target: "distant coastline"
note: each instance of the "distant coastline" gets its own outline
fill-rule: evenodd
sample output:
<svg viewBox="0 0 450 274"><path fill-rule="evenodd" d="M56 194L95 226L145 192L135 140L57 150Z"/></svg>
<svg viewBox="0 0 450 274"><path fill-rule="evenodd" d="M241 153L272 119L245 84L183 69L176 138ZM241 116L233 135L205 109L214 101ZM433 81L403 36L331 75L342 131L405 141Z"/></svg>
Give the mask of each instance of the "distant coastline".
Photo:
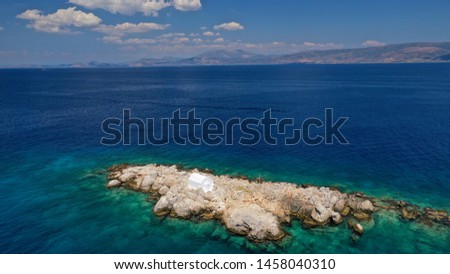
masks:
<svg viewBox="0 0 450 274"><path fill-rule="evenodd" d="M257 65L275 65L298 64L389 64L412 63L446 63L450 62L450 42L424 42L420 43L414 43L396 44L373 47L342 49L304 51L291 54L271 55L259 54L241 50L218 50L210 51L188 58L167 57L159 58L145 58L135 61L119 63L109 63L92 61L88 63L77 63L53 65L37 64L25 64L13 66L6 66L0 67L4 69L19 68L29 69L30 68L42 69L49 68L130 68L153 67L178 67L201 66Z"/></svg>

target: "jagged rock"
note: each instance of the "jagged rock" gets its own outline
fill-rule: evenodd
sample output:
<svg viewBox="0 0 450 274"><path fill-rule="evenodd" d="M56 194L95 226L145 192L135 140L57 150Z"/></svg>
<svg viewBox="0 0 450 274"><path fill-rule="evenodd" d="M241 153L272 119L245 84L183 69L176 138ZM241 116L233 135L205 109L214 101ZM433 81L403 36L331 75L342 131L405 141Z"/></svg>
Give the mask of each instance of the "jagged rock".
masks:
<svg viewBox="0 0 450 274"><path fill-rule="evenodd" d="M331 216L331 211L323 206L322 204L317 204L311 215L312 219L316 221L316 222L320 224L324 224L328 222Z"/></svg>
<svg viewBox="0 0 450 274"><path fill-rule="evenodd" d="M304 227L314 227L327 225L331 220L335 225L352 216L357 219L370 219L373 212L381 207L375 206L372 201L377 205L379 200L367 197L362 193L345 194L336 189L306 185L299 186L291 183L265 182L256 183L245 178L222 175L202 174L213 178L215 186L213 190L206 193L200 189L196 190L188 187L188 179L192 172L202 173L197 170L180 170L175 166L170 167L162 165L130 166L125 164L113 166L109 170L107 187L120 187L149 193L149 199L156 202L153 210L156 215L182 218L209 219L214 218L224 223L228 230L234 233L246 236L250 240L254 241L277 240L282 238L285 234L281 227L281 223L289 223L293 218L300 219ZM417 207L406 203L386 200L381 200L387 202L389 210L395 210L405 218L412 219L417 219L421 222L432 224L436 223L450 225L450 218L446 212L427 208L422 211ZM364 228L359 224L349 220L349 225L357 234L363 234Z"/></svg>
<svg viewBox="0 0 450 274"><path fill-rule="evenodd" d="M375 210L375 209L371 201L367 200L363 201L365 202L360 203L359 208L360 209L366 212L374 212Z"/></svg>
<svg viewBox="0 0 450 274"><path fill-rule="evenodd" d="M129 173L125 173L121 175L118 179L122 182L124 183L128 183L133 182L133 181L136 177L136 174L135 173L127 172Z"/></svg>
<svg viewBox="0 0 450 274"><path fill-rule="evenodd" d="M298 212L297 216L302 217L307 217L311 216L312 213L315 208L313 205L309 204L305 204L304 206L303 204Z"/></svg>
<svg viewBox="0 0 450 274"><path fill-rule="evenodd" d="M170 189L166 186L164 186L160 188L158 192L160 195L165 195L169 190Z"/></svg>
<svg viewBox="0 0 450 274"><path fill-rule="evenodd" d="M162 184L168 187L170 187L176 184L177 182L176 178L175 178L171 176L164 178Z"/></svg>
<svg viewBox="0 0 450 274"><path fill-rule="evenodd" d="M333 208L333 210L340 213L344 210L345 206L345 200L338 200L335 204Z"/></svg>
<svg viewBox="0 0 450 274"><path fill-rule="evenodd" d="M157 174L153 173L145 176L144 177L140 186L141 189L145 191L149 191L154 182L156 178Z"/></svg>
<svg viewBox="0 0 450 274"><path fill-rule="evenodd" d="M333 212L331 215L331 216L333 223L338 224L342 223L343 220L341 215L337 212Z"/></svg>
<svg viewBox="0 0 450 274"><path fill-rule="evenodd" d="M277 218L272 214L264 210L259 205L251 204L243 207L235 206L227 209L224 218L224 222L227 228L228 229L236 234L245 235L250 239L255 241L274 240L282 238L284 234L279 225Z"/></svg>
<svg viewBox="0 0 450 274"><path fill-rule="evenodd" d="M172 206L167 197L166 196L162 196L159 200L154 207L154 211L155 215L159 216L163 216L169 214L172 208Z"/></svg>
<svg viewBox="0 0 450 274"><path fill-rule="evenodd" d="M108 189L109 188L111 188L120 186L122 182L116 179L112 180L107 184Z"/></svg>

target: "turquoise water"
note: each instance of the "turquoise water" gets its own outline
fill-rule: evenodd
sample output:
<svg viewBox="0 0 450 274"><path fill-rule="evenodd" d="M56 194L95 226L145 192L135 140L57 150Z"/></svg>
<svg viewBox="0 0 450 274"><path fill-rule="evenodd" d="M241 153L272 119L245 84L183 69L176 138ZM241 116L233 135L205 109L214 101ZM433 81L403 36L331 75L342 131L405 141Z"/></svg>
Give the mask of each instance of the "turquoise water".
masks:
<svg viewBox="0 0 450 274"><path fill-rule="evenodd" d="M450 166L448 141L450 136L450 64L421 65L287 66L89 70L0 70L1 95L0 106L1 121L0 176L1 209L0 228L0 253L7 253L297 253L450 253L450 228L401 221L391 213L377 213L372 221L365 223L366 233L358 239L344 225L317 229L303 229L299 221L284 229L291 235L281 242L255 245L240 237L229 234L218 222L212 221L198 223L168 218L160 219L152 214L152 202L148 202L146 195L123 190L106 190L104 170L114 163L163 163L208 168L222 174L239 174L271 180L338 186L347 191L363 191L371 195L403 199L422 205L449 210ZM291 147L259 145L250 147L238 146L149 146L105 147L98 144L102 135L100 126L103 119L120 116L123 108L129 108L139 117L165 117L178 107L185 111L195 108L200 117L259 117L265 109L272 108L275 116L303 119L312 116L322 117L325 107L333 107L338 115L349 116L350 120L342 130L352 144L310 147L303 145Z"/></svg>

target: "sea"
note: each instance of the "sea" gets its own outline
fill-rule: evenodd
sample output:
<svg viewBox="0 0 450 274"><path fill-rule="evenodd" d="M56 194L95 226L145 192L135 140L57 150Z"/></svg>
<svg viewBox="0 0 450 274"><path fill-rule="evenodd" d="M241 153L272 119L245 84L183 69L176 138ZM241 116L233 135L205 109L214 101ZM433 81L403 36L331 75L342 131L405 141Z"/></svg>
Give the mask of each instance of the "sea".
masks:
<svg viewBox="0 0 450 274"><path fill-rule="evenodd" d="M378 211L371 220L362 223L366 231L362 237L355 236L345 224L311 229L303 228L299 220L283 227L289 235L280 242L255 244L230 233L217 221L193 221L156 217L152 210L155 202L146 200L148 195L122 189L107 190L106 169L112 165L122 163L141 164L156 163L182 166L186 168L207 168L218 174L239 175L267 180L337 187L346 192L358 191L377 197L402 200L422 206L450 211L450 63L424 64L286 65L79 69L3 69L0 74L0 253L103 253L353 253L450 253L450 228L438 225L430 226L416 222L400 220L395 212ZM138 145L135 137L130 145L102 146L102 122L109 117L122 117L123 109L129 109L134 117L158 119L171 116L178 108L183 115L194 109L200 118L217 117L224 120L231 118L261 117L270 108L273 117L294 119L300 122L310 117L323 118L326 108L333 109L335 118L348 117L347 121L340 129L350 144L289 145L271 145L261 142L256 145L179 145L173 142L166 145Z"/></svg>

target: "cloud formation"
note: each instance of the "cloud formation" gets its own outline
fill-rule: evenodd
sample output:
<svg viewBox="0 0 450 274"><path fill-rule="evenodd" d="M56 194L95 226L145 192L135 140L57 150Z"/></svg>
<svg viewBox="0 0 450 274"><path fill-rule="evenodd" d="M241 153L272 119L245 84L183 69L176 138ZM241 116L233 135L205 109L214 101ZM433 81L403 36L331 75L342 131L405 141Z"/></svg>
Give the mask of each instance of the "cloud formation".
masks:
<svg viewBox="0 0 450 274"><path fill-rule="evenodd" d="M372 47L377 47L386 45L386 43L374 40L365 40L367 41L363 42L363 46Z"/></svg>
<svg viewBox="0 0 450 274"><path fill-rule="evenodd" d="M210 37L213 36L219 36L222 34L218 33L216 33L209 31L207 31L202 33L204 34L202 35Z"/></svg>
<svg viewBox="0 0 450 274"><path fill-rule="evenodd" d="M112 13L118 13L126 15L131 15L135 13L142 13L146 15L151 15L156 16L160 10L165 9L163 8L173 7L178 10L183 11L194 11L199 9L202 7L201 0L173 0L169 1L165 0L69 0L69 2L78 5L91 9L103 9L108 11Z"/></svg>
<svg viewBox="0 0 450 274"><path fill-rule="evenodd" d="M125 23L114 25L100 25L93 30L103 33L109 36L121 36L132 33L143 33L155 30L163 30L167 29L170 25L166 24L146 23L141 23L136 24L130 23Z"/></svg>
<svg viewBox="0 0 450 274"><path fill-rule="evenodd" d="M174 0L174 8L181 11L193 11L198 10L202 7L201 2L200 0Z"/></svg>
<svg viewBox="0 0 450 274"><path fill-rule="evenodd" d="M0 31L3 31L4 29L1 25L0 27Z"/></svg>
<svg viewBox="0 0 450 274"><path fill-rule="evenodd" d="M102 20L92 13L87 13L77 10L74 6L66 9L58 9L54 14L43 15L42 11L35 9L31 10L27 10L21 14L16 17L18 18L31 21L27 26L27 27L35 30L40 32L55 33L72 33L71 27L82 28L90 28L98 26Z"/></svg>
<svg viewBox="0 0 450 274"><path fill-rule="evenodd" d="M335 49L339 49L344 47L344 45L343 44L335 43L324 43L308 42L304 42L302 45L304 46L302 47L308 50L322 50Z"/></svg>
<svg viewBox="0 0 450 274"><path fill-rule="evenodd" d="M231 31L243 30L244 28L240 23L236 22L233 21L233 22L224 23L219 25L214 26L215 31L216 30L221 30L219 29Z"/></svg>

